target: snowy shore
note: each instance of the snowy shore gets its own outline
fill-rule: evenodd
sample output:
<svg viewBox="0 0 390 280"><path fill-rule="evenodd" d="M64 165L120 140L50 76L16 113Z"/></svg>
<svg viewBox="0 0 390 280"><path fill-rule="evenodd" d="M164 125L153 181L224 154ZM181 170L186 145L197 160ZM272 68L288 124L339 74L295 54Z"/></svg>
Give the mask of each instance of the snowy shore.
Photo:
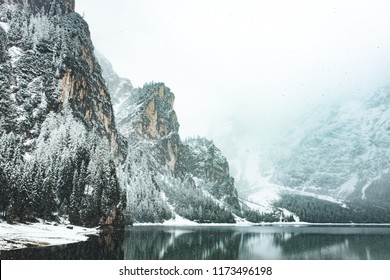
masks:
<svg viewBox="0 0 390 280"><path fill-rule="evenodd" d="M0 220L0 250L9 250L20 249L29 247L46 246L61 245L85 241L88 239L88 235L94 235L98 233L98 230L93 228L92 229L69 225L65 224L45 223L41 220L39 223L23 224L7 224L4 220Z"/></svg>

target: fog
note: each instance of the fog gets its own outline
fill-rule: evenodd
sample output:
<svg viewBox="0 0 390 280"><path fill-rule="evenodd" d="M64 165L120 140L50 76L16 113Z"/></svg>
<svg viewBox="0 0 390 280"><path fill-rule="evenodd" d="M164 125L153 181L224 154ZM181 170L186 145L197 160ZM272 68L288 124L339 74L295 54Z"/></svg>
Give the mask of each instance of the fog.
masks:
<svg viewBox="0 0 390 280"><path fill-rule="evenodd" d="M109 59L120 76L129 78L135 86L141 86L147 81L162 81L176 94L175 108L181 125L180 132L182 138L199 135L214 139L232 161L237 154L232 142L242 144L255 159L259 142L272 142L297 114L318 104L337 103L370 95L379 88L389 85L390 63L390 1L298 1L252 0L235 1L145 0L141 1L127 0L104 1L100 0L76 0L76 9L88 21L95 47Z"/></svg>

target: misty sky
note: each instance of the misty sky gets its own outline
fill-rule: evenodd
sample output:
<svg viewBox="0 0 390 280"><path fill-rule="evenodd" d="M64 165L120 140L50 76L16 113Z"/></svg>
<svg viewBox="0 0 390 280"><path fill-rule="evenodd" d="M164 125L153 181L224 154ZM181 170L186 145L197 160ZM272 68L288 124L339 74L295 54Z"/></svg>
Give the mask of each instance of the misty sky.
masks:
<svg viewBox="0 0 390 280"><path fill-rule="evenodd" d="M180 132L182 138L193 135L213 137L227 130L250 136L255 142L272 132L271 128L287 122L290 117L315 103L323 103L336 100L345 100L373 93L376 89L390 84L390 1L306 1L248 0L234 1L144 0L140 1L130 0L76 0L76 9L88 21L95 47L109 59L120 76L129 78L135 86L141 86L147 81L163 81L176 95L175 109L181 125Z"/></svg>

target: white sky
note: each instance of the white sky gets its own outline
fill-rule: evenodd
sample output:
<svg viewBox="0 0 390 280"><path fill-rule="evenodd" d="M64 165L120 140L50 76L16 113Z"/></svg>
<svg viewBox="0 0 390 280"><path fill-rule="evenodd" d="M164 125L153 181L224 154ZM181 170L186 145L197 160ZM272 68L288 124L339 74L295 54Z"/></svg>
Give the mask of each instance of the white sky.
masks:
<svg viewBox="0 0 390 280"><path fill-rule="evenodd" d="M176 95L175 109L181 125L180 132L182 138L193 135L213 137L220 131L230 130L225 125L236 126L233 130L260 138L265 136L270 128L286 121L292 115L313 103L352 98L372 93L377 89L390 83L390 1L385 0L349 1L312 1L242 0L238 1L142 0L76 0L76 9L89 23L95 47L109 59L120 76L129 78L135 86L141 86L147 81L163 81Z"/></svg>

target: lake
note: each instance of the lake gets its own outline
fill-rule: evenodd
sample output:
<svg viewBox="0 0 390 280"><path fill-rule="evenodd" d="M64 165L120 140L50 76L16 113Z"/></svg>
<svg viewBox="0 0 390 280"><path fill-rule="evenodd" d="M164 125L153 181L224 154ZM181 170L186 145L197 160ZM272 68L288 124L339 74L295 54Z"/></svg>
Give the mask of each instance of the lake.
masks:
<svg viewBox="0 0 390 280"><path fill-rule="evenodd" d="M128 227L123 233L98 237L91 237L89 241L80 243L60 246L33 248L4 252L0 253L0 259L81 259L98 260L102 259L169 260L187 259L192 260L216 260L220 259L233 260L280 260L293 259L304 260L309 259L317 260L332 259L336 260L375 259L381 259L390 260L390 226L316 226L268 225L266 226L198 226L178 227L156 226L142 226Z"/></svg>

